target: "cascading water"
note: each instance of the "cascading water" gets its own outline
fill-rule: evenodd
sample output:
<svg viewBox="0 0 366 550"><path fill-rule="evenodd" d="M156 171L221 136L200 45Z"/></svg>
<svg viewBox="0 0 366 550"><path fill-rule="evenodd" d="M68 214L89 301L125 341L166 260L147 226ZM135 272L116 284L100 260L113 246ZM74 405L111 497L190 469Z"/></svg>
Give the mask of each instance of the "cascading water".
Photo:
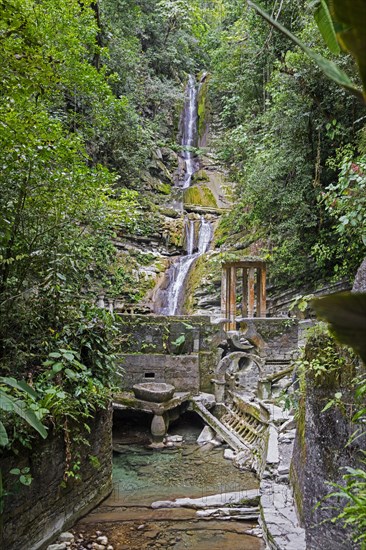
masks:
<svg viewBox="0 0 366 550"><path fill-rule="evenodd" d="M195 225L193 220L189 220L187 217L185 220L185 227L186 243L187 255L189 256L193 255L194 251L195 237Z"/></svg>
<svg viewBox="0 0 366 550"><path fill-rule="evenodd" d="M181 145L186 148L182 151L182 156L185 160L185 171L182 186L184 188L190 187L192 176L196 171L196 160L192 148L197 145L197 109L197 98L198 90L196 80L191 74L189 77L186 94L186 101L183 113L182 128L182 138Z"/></svg>
<svg viewBox="0 0 366 550"><path fill-rule="evenodd" d="M200 229L199 233L198 246L198 255L204 254L208 249L212 239L213 233L213 228L211 223L202 216L201 215Z"/></svg>
<svg viewBox="0 0 366 550"><path fill-rule="evenodd" d="M187 255L179 259L171 265L167 273L168 285L165 290L160 290L160 299L162 303L159 313L165 315L177 315L181 313L185 283L188 274L193 263L203 254L208 251L213 233L213 228L211 223L202 216L201 217L197 243L195 237L195 222L192 220L186 220L186 233Z"/></svg>
<svg viewBox="0 0 366 550"><path fill-rule="evenodd" d="M155 313L166 315L177 315L181 313L186 280L193 263L208 250L213 234L213 225L202 216L198 233L198 238L196 238L196 221L185 218L185 235L187 255L177 259L173 262L166 273L165 280L158 290L154 297ZM193 174L198 170L198 160L192 149L198 144L198 112L197 97L202 83L206 77L206 73L204 73L198 85L194 76L189 76L186 92L186 99L182 116L181 128L182 134L181 144L183 149L181 155L185 162L185 169L184 176L180 183L183 189L190 187Z"/></svg>

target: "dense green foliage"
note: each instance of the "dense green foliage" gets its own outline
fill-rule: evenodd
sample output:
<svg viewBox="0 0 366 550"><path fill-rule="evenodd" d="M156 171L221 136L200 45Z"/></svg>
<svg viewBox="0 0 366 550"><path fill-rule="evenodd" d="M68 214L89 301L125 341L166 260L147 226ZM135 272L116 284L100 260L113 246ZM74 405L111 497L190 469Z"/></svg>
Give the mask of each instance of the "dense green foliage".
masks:
<svg viewBox="0 0 366 550"><path fill-rule="evenodd" d="M37 429L37 420L51 418L56 429L62 426L68 434L68 423L73 421L78 430L95 408L108 402L107 387L111 385L111 340L112 320L89 305L88 292L96 275L104 270L105 250L117 225L133 229L136 219L136 194L124 188L116 188L116 173L100 164L101 159L91 153L95 137L109 131L115 117L125 126L129 125L129 107L126 97L115 98L106 71L98 67L94 59L102 53L97 40L99 31L92 2L80 4L76 1L15 1L1 1L0 43L2 51L0 125L1 162L0 281L0 364L2 373L27 380L36 388L39 400L29 393L19 396L19 387L1 382L3 401L9 405L3 413L3 445L16 449L19 443L29 446L34 433L29 434L23 420ZM46 360L55 357L62 347L63 371Z"/></svg>
<svg viewBox="0 0 366 550"><path fill-rule="evenodd" d="M187 72L197 70L202 56L198 37L204 32L198 2L106 0L99 4L91 0L81 3L76 0L0 0L0 44L2 50L0 124L0 210L0 368L4 375L28 380L41 397L36 405L30 395L25 407L31 407L39 419L53 418L54 423L68 431L67 423L84 423L95 407L106 404L116 368L113 351L114 318L93 306L99 292L109 289L110 293L136 300L142 295L135 280L119 261L113 239L118 232L147 234L157 227L159 194L167 191L158 179L159 189L151 185L156 147L175 143L180 109ZM3 424L13 423L12 437L2 439L5 445L30 444L27 431L9 408ZM1 390L17 399L17 389L2 384Z"/></svg>
<svg viewBox="0 0 366 550"><path fill-rule="evenodd" d="M270 263L271 280L280 285L352 276L365 252L366 234L364 106L328 79L304 52L272 29L242 2L225 0L100 0L0 0L1 93L0 114L0 375L0 392L10 406L3 411L0 430L1 446L17 451L20 443L29 447L37 431L30 433L26 422L45 436L40 420L50 428L63 429L67 451L64 479L77 475L77 447L85 443L89 416L108 403L116 369L113 341L117 328L113 316L95 307L97 295L105 293L133 303L141 299L149 286L135 277L139 267L154 260L154 255L128 252L123 259L114 244L120 234L160 235L163 204L174 183L172 174L177 167L176 142L187 74L210 70L209 91L215 116L213 132L215 153L236 184L234 209L222 223L220 240L229 250L252 241ZM333 59L316 27L310 2L263 0L259 4L326 59ZM350 57L342 54L336 62L357 80L354 63ZM13 379L28 381L33 390L24 391L25 386Z"/></svg>
<svg viewBox="0 0 366 550"><path fill-rule="evenodd" d="M226 162L237 185L237 203L228 220L224 221L223 228L228 244L236 243L251 234L261 239L263 253L267 249L267 259L271 262L270 273L276 283L286 285L291 281L306 282L332 277L336 279L353 275L366 250L359 225L363 223L364 207L358 200L357 210L345 196L357 197L362 194L364 176L362 168L358 170L358 180L342 166L352 161L361 166L364 153L362 137L364 108L359 101L328 80L308 56L245 6L238 8L227 1L226 12L212 49L212 88L222 142L219 146L221 158ZM312 12L306 3L283 2L279 13L274 2L262 2L263 7L269 11L273 8L275 17L300 37L302 41L327 58L332 58L317 29ZM358 79L350 57L342 56L336 62ZM346 211L357 218L347 227ZM337 209L331 206L337 196Z"/></svg>

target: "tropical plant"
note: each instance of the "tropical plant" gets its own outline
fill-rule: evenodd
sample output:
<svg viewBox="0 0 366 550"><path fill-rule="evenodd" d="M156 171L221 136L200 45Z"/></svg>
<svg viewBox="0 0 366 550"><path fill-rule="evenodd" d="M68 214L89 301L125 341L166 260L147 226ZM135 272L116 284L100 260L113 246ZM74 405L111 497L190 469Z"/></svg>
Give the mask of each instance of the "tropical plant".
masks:
<svg viewBox="0 0 366 550"><path fill-rule="evenodd" d="M354 56L358 65L361 77L366 88L366 69L364 60L365 36L364 30L366 22L366 10L362 0L353 1L349 0L316 0L313 4L315 8L314 16L323 37L327 45L332 52L338 54L340 51L338 41L343 48ZM290 39L306 53L320 68L329 78L355 95L359 98L366 98L366 92L357 88L345 72L334 62L324 57L307 46L285 27L250 0L247 0L248 5L272 25Z"/></svg>
<svg viewBox="0 0 366 550"><path fill-rule="evenodd" d="M37 416L32 405L36 403L39 396L28 384L23 381L19 381L11 377L0 377L0 409L6 414L15 414L24 420L31 427L35 430L45 439L47 436L47 431L45 427ZM0 420L0 447L6 446L9 442L6 426ZM15 391L15 395L10 392L11 389Z"/></svg>
<svg viewBox="0 0 366 550"><path fill-rule="evenodd" d="M2 412L0 419L0 450L9 445L9 440L6 423L12 415L16 415L26 422L28 426L34 429L44 440L47 436L47 430L45 426L42 422L40 416L49 411L43 410L42 412L37 402L38 396L36 392L28 384L23 381L19 381L11 377L0 377L0 409ZM32 479L29 472L29 468L25 468L21 470L13 469L10 473L19 476L20 483L27 485L31 484ZM0 467L0 517L3 512L4 502L4 497L7 493L3 486L2 472Z"/></svg>

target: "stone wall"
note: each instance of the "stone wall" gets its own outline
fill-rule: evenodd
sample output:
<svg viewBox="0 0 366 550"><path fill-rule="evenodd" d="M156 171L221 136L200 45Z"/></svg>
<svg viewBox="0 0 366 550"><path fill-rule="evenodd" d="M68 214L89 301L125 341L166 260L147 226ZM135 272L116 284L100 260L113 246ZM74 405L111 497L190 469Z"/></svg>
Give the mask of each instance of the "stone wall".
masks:
<svg viewBox="0 0 366 550"><path fill-rule="evenodd" d="M178 391L190 391L194 393L212 390L211 378L214 378L215 369L221 354L218 347L225 335L220 326L211 324L209 317L197 316L193 317L185 316L178 317L162 316L135 316L121 315L120 320L121 330L118 349L121 365L124 370L123 381L123 389L130 390L133 384L149 381L172 383Z"/></svg>
<svg viewBox="0 0 366 550"><path fill-rule="evenodd" d="M27 453L23 451L18 458L13 455L1 459L0 465L3 476L4 489L12 493L5 497L5 507L3 517L3 529L1 533L0 547L7 550L36 550L45 548L61 531L70 527L81 517L102 501L112 491L112 412L110 407L109 410L97 413L95 417L90 423L91 434L85 436L91 442L89 447L80 446L80 481L70 479L65 488L61 487L65 466L65 446L63 434L50 435L46 441L39 441L35 449ZM24 468L29 466L33 481L29 487L15 484L17 478L9 473L12 468ZM98 468L95 464L96 458L99 462Z"/></svg>
<svg viewBox="0 0 366 550"><path fill-rule="evenodd" d="M172 383L178 391L183 391L215 393L213 381L217 376L217 369L223 356L227 354L227 335L223 329L223 323L213 324L208 316L188 316L174 317L166 316L120 315L119 357L124 373L122 382L124 390L130 390L134 384L150 381ZM254 345L263 359L263 366L259 371L255 364L250 374L244 363L238 366L235 379L237 389L257 389L258 381L284 369L298 355L298 320L279 318L257 319L244 319L240 324L240 335ZM253 383L249 385L248 376L252 378Z"/></svg>
<svg viewBox="0 0 366 550"><path fill-rule="evenodd" d="M306 381L306 394L300 402L300 413L297 425L297 430L291 470L291 478L298 510L301 516L302 522L306 530L306 550L333 550L337 540L337 550L353 550L357 547L350 537L350 532L343 529L339 522L332 524L329 520L341 511L341 503L337 500L327 500L323 506L316 507L323 497L332 491L327 482L342 483L342 468L349 466L357 467L357 455L360 459L360 449L365 448L365 438L359 439L353 444L346 447L348 441L355 428L352 424L348 415L333 407L325 412L321 412L328 401L333 398L336 391L341 391L347 402L347 383L336 384L329 376L319 384L311 375L307 374ZM349 401L352 402L353 396L349 394Z"/></svg>
<svg viewBox="0 0 366 550"><path fill-rule="evenodd" d="M159 354L121 354L120 359L125 371L123 378L123 388L129 390L134 384L146 382L164 382L169 384L173 384L178 391L190 391L194 393L198 393L200 389L200 380L199 355L187 355L179 356Z"/></svg>
<svg viewBox="0 0 366 550"><path fill-rule="evenodd" d="M273 361L278 362L284 361L285 362L293 360L298 355L298 341L299 333L297 319L285 318L281 317L279 318L256 318L244 320L240 324L240 329L243 333L244 337L256 345L265 357L267 362Z"/></svg>

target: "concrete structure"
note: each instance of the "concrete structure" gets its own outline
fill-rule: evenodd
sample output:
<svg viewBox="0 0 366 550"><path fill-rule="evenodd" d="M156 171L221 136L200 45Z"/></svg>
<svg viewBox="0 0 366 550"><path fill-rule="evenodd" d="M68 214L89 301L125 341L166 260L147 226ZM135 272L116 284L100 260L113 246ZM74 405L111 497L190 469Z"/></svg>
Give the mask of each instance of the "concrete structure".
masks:
<svg viewBox="0 0 366 550"><path fill-rule="evenodd" d="M225 330L235 330L239 309L242 318L262 317L266 317L266 264L263 260L257 259L247 259L247 260L232 262L225 262L222 266L221 307L221 312L226 321ZM238 293L241 299L239 308L238 308L237 299Z"/></svg>
<svg viewBox="0 0 366 550"><path fill-rule="evenodd" d="M188 392L175 392L171 399L161 403L138 399L127 392L123 392L114 396L113 405L115 409L131 409L152 414L151 433L154 444L161 444L169 427L169 423L179 417L181 413L187 408L190 395Z"/></svg>
<svg viewBox="0 0 366 550"><path fill-rule="evenodd" d="M227 333L223 330L222 323L213 324L209 317L198 316L194 317L144 316L132 316L124 315L120 317L121 325L118 354L123 372L121 389L129 391L136 384L151 382L173 384L177 392L189 392L193 395L203 392L215 394L215 385L226 384L226 390L239 391L255 394L258 388L258 383L288 368L292 360L297 357L298 345L298 321L282 318L253 318L240 321L240 331Z"/></svg>

